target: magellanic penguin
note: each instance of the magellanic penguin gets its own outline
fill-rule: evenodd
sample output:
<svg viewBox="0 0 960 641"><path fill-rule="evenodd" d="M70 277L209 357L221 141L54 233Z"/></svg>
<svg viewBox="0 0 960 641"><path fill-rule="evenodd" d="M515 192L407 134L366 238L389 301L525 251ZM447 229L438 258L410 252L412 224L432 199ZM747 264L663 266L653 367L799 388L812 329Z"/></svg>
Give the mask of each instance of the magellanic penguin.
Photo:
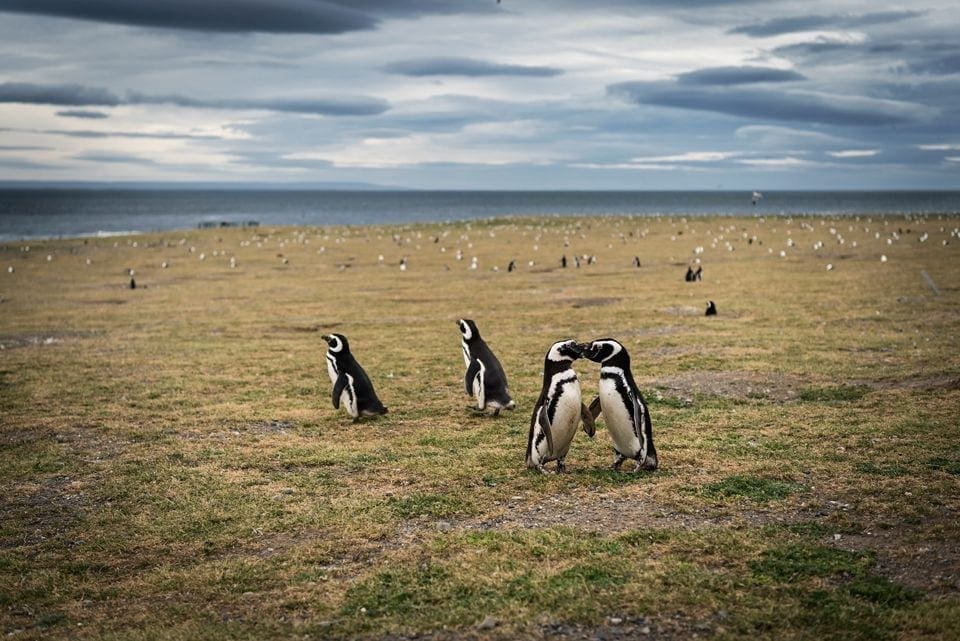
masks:
<svg viewBox="0 0 960 641"><path fill-rule="evenodd" d="M591 414L595 417L602 413L614 444L616 456L612 469L619 469L625 459L629 458L637 461L634 471L645 470L652 471L657 469L658 463L648 408L634 380L630 367L630 358L624 346L616 340L608 338L581 345L582 357L601 364L599 388L599 395L590 406Z"/></svg>
<svg viewBox="0 0 960 641"><path fill-rule="evenodd" d="M321 337L329 344L326 356L328 374L333 385L332 402L334 408L339 409L341 402L355 422L363 416L383 415L388 411L376 395L369 377L353 356L346 337L339 334L332 334Z"/></svg>
<svg viewBox="0 0 960 641"><path fill-rule="evenodd" d="M545 356L542 390L531 417L526 454L526 464L528 468L536 468L545 473L544 463L557 460L556 470L559 474L565 471L565 459L579 423L583 419L583 430L592 438L595 432L594 418L581 402L581 390L577 374L572 368L572 362L581 356L581 347L573 340L555 342Z"/></svg>
<svg viewBox="0 0 960 641"><path fill-rule="evenodd" d="M498 416L500 409L514 410L515 403L510 396L506 375L499 361L481 337L475 321L468 319L461 319L457 321L462 337L461 342L464 361L467 368L464 381L466 393L476 398L478 410L482 411L489 407L493 408L493 415Z"/></svg>

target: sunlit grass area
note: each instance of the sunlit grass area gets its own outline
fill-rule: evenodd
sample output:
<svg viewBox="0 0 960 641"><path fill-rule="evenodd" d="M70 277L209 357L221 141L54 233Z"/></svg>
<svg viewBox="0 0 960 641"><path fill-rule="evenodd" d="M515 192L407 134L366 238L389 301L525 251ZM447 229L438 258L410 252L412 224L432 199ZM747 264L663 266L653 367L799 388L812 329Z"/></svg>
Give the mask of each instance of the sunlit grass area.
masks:
<svg viewBox="0 0 960 641"><path fill-rule="evenodd" d="M0 630L11 639L481 638L553 638L950 639L960 637L960 422L960 218L544 218L378 227L213 229L122 237L7 243L0 253ZM618 338L630 351L635 378L649 402L661 468L655 473L617 473L602 416L595 440L578 433L567 458L568 474L542 475L523 466L530 413L540 390L544 353L556 339ZM506 370L517 409L494 418L473 413L464 390L457 318L473 318ZM358 424L331 406L322 333L344 333L390 413ZM576 362L587 401L597 392L598 366ZM687 266L703 265L703 281L684 282ZM707 300L716 301L718 316L704 317Z"/></svg>

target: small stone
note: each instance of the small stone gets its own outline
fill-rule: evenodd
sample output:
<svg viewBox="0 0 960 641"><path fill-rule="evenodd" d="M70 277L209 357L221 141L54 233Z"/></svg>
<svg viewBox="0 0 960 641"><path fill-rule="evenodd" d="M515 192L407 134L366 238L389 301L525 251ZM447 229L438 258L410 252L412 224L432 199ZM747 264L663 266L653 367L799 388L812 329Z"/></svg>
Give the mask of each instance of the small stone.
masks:
<svg viewBox="0 0 960 641"><path fill-rule="evenodd" d="M833 540L837 541L841 540L842 536L842 535L838 533L834 533L833 536Z"/></svg>
<svg viewBox="0 0 960 641"><path fill-rule="evenodd" d="M491 615L487 615L481 622L476 625L477 630L487 630L495 628L499 623L499 621Z"/></svg>
<svg viewBox="0 0 960 641"><path fill-rule="evenodd" d="M608 620L611 625L619 625L623 623L623 619L620 617L610 617Z"/></svg>
<svg viewBox="0 0 960 641"><path fill-rule="evenodd" d="M651 630L650 626L644 626L639 629L640 633L644 635L649 635L651 634Z"/></svg>

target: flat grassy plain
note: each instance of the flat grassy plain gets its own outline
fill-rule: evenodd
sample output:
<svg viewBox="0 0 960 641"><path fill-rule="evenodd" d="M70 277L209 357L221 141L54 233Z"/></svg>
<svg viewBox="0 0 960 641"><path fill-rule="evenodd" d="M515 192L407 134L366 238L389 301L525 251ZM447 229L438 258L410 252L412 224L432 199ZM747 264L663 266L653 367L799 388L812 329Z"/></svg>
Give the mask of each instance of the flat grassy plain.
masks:
<svg viewBox="0 0 960 641"><path fill-rule="evenodd" d="M455 639L687 639L960 639L960 217L766 218L542 218L376 227L211 229L118 237L6 243L0 250L0 631L6 639ZM563 475L543 475L523 468L527 429L548 346L567 338L616 337L630 350L635 378L649 401L661 467L656 473L617 473L602 417L594 440L578 433ZM518 410L493 418L468 411L456 318L473 318L505 367ZM390 412L357 424L331 406L321 333L344 333ZM598 366L578 361L586 401L597 391ZM699 258L704 280L684 283L684 271ZM573 256L597 256L596 264L574 267ZM707 300L717 301L718 317L703 316Z"/></svg>

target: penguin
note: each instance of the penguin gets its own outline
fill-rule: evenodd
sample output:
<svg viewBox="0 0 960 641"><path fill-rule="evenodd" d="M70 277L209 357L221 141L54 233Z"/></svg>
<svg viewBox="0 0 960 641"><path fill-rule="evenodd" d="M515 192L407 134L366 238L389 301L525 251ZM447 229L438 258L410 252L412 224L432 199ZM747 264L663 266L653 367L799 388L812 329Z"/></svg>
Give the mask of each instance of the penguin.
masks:
<svg viewBox="0 0 960 641"><path fill-rule="evenodd" d="M688 266L688 269L685 275L685 282L693 282L694 278L694 273L692 267Z"/></svg>
<svg viewBox="0 0 960 641"><path fill-rule="evenodd" d="M613 442L616 458L611 469L618 470L626 458L636 460L635 472L642 470L655 471L658 466L657 452L654 445L651 422L647 405L634 380L630 367L630 359L627 351L622 344L611 338L597 340L580 346L582 357L600 363L599 396L591 404L589 409L594 419L602 412Z"/></svg>
<svg viewBox="0 0 960 641"><path fill-rule="evenodd" d="M346 337L339 334L321 336L329 344L326 356L328 374L333 385L332 402L334 408L338 410L342 402L355 423L362 417L386 414L388 410L376 395L369 377L353 356Z"/></svg>
<svg viewBox="0 0 960 641"><path fill-rule="evenodd" d="M638 256L635 256L633 261L633 265L636 269L641 267L641 262Z"/></svg>
<svg viewBox="0 0 960 641"><path fill-rule="evenodd" d="M713 316L717 315L717 309L713 300L708 301L705 313L705 316Z"/></svg>
<svg viewBox="0 0 960 641"><path fill-rule="evenodd" d="M693 274L693 276L692 280L697 281L702 281L702 275L703 271L702 266L701 264Z"/></svg>
<svg viewBox="0 0 960 641"><path fill-rule="evenodd" d="M129 287L131 289L136 289L137 287L137 285L135 280L132 276L130 280Z"/></svg>
<svg viewBox="0 0 960 641"><path fill-rule="evenodd" d="M582 419L584 432L591 438L595 435L595 425L593 417L581 401L581 387L576 373L572 368L572 362L581 356L581 347L573 340L565 340L554 343L545 355L542 391L531 416L526 455L526 468L536 468L543 473L548 473L543 464L556 459L556 470L558 474L565 471L565 459L578 425Z"/></svg>
<svg viewBox="0 0 960 641"><path fill-rule="evenodd" d="M476 398L478 410L482 411L489 407L493 408L493 415L497 416L501 409L511 410L515 409L515 402L511 399L506 376L499 361L482 338L475 322L469 319L461 319L457 321L462 337L461 345L465 364L467 368L464 381L466 393Z"/></svg>
<svg viewBox="0 0 960 641"><path fill-rule="evenodd" d="M511 260L508 265L508 273L512 273L516 268L516 262L515 260Z"/></svg>
<svg viewBox="0 0 960 641"><path fill-rule="evenodd" d="M566 254L564 254L561 259L561 266L562 268L566 268L567 266L567 259L565 255Z"/></svg>

